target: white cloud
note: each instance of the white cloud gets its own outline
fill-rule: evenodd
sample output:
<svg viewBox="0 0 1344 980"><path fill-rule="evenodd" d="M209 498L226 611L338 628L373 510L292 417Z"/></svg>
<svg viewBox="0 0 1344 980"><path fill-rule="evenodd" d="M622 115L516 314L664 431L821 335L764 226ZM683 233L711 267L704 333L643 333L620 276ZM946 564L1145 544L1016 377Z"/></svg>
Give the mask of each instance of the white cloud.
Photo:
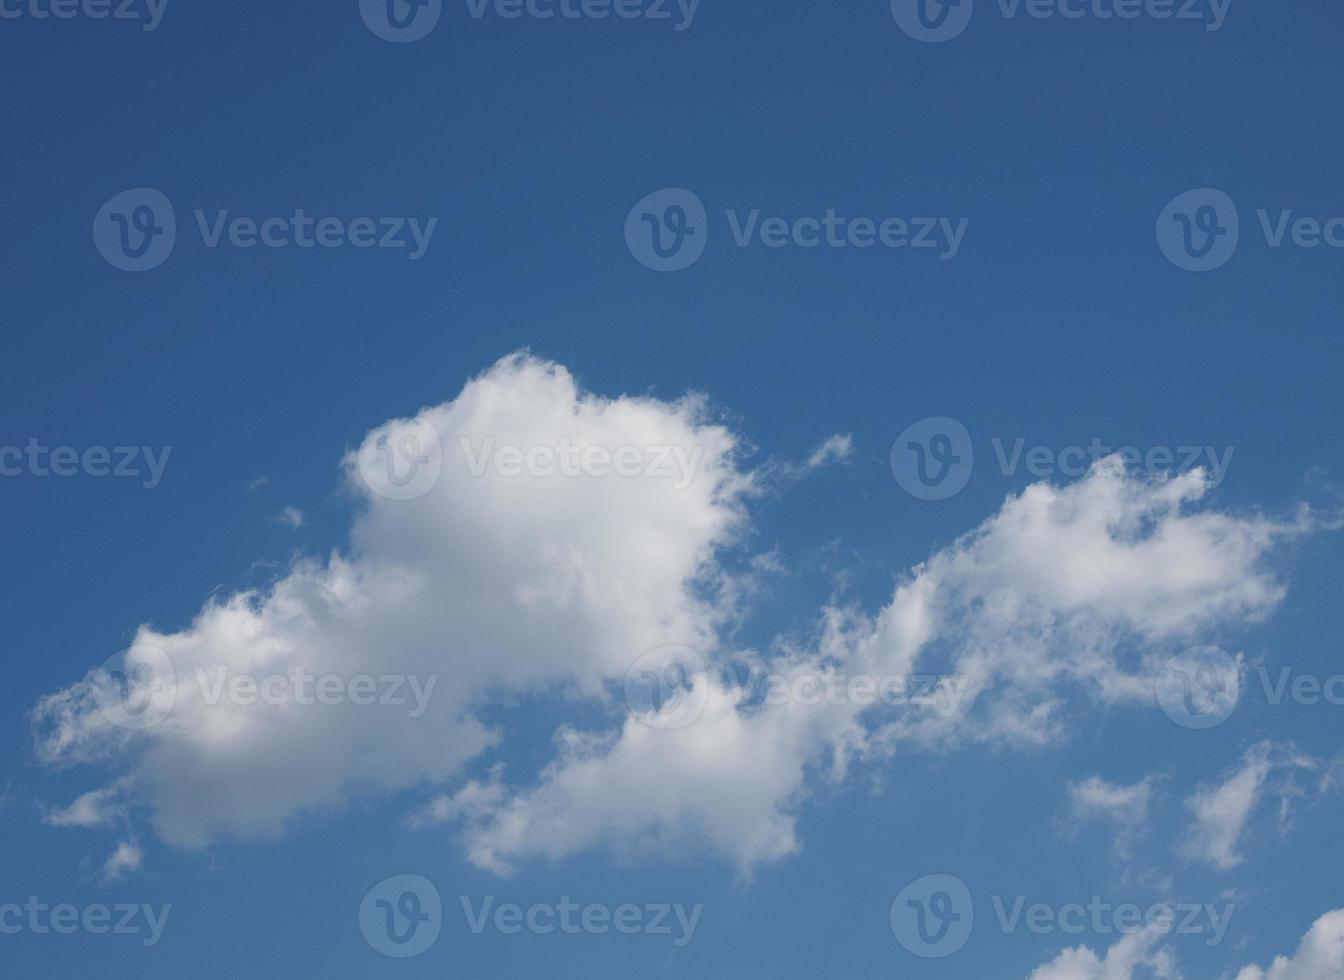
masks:
<svg viewBox="0 0 1344 980"><path fill-rule="evenodd" d="M1310 929L1292 958L1279 956L1267 971L1255 966L1248 966L1237 974L1236 980L1338 980L1344 976L1344 909L1332 911L1321 917Z"/></svg>
<svg viewBox="0 0 1344 980"><path fill-rule="evenodd" d="M1268 793L1278 797L1280 825L1287 825L1292 801L1303 793L1294 780L1296 771L1317 769L1318 763L1297 753L1290 745L1266 740L1250 747L1245 753L1238 768L1228 773L1220 783L1199 788L1187 801L1186 805L1194 820L1181 850L1187 857L1227 871L1241 864L1240 844L1255 810Z"/></svg>
<svg viewBox="0 0 1344 980"><path fill-rule="evenodd" d="M299 564L271 589L211 601L185 631L141 628L135 642L167 651L177 669L176 707L163 724L144 730L117 729L97 708L113 681L102 669L39 702L34 712L39 756L51 763L97 762L129 770L125 793L146 807L158 836L179 846L281 835L299 815L342 805L354 797L424 789L435 795L416 822L455 821L474 862L498 870L593 848L719 857L748 872L799 849L795 813L816 787L904 748L1040 745L1065 737L1076 714L1096 704L1153 707L1152 678L1173 644L1201 629L1266 617L1285 592L1271 560L1278 544L1308 530L1312 521L1227 516L1199 506L1208 484L1202 472L1152 481L1129 473L1112 457L1070 487L1031 486L978 528L903 576L887 607L873 617L856 608L824 609L815 650L781 645L762 661L784 676L945 674L964 686L960 710L833 702L760 704L743 697L713 668L692 681L704 708L695 723L669 732L651 726L660 716L621 711L618 690L627 670L644 652L675 643L698 650L715 669L727 659L723 638L750 589L725 572L724 555L748 531L747 508L762 478L738 468L738 436L710 420L704 399L608 398L585 394L562 367L515 355L468 384L455 400L378 428L365 437L365 455L431 427L444 451L441 477L423 497L387 500L359 480L356 450L343 465L361 506L346 551ZM210 703L194 679L195 669L221 667L262 676L303 668L315 674L442 677L423 716L376 706ZM510 785L503 770L460 787L464 767L509 737L478 720L483 709L521 694L602 706L618 720L594 733L561 728L556 758L534 782ZM460 445L543 446L563 439L575 445L684 447L702 460L688 487L655 475L571 478L468 468ZM818 450L828 459L845 448L832 440Z"/></svg>
<svg viewBox="0 0 1344 980"><path fill-rule="evenodd" d="M140 868L143 861L143 851L136 842L131 840L121 842L107 860L104 866L103 873L105 881L115 881Z"/></svg>
<svg viewBox="0 0 1344 980"><path fill-rule="evenodd" d="M933 671L952 675L967 686L960 711L866 709L854 703L740 704L712 671L695 682L706 707L695 724L666 732L629 718L619 732L568 738L568 748L539 780L461 818L472 859L498 870L535 858L553 859L600 844L684 853L705 847L737 864L742 872L798 849L794 814L818 782L841 779L855 758L877 759L907 745L942 749L968 743L1040 745L1064 736L1069 701L1153 705L1153 680L1161 660L1148 647L1214 624L1233 624L1265 616L1284 594L1267 561L1276 543L1301 532L1303 524L1187 511L1206 489L1202 473L1150 482L1131 475L1113 458L1071 487L1035 486L1006 502L1001 513L906 576L883 612L871 619L854 609L829 609L817 651L783 653L771 666L781 674L888 676Z"/></svg>
<svg viewBox="0 0 1344 980"><path fill-rule="evenodd" d="M468 384L456 400L418 414L438 431L444 452L441 478L429 493L415 500L391 500L374 494L360 478L354 451L345 460L346 479L362 505L347 552L302 562L268 591L237 594L208 604L185 631L167 632L141 626L134 644L165 650L176 668L176 700L171 716L157 727L136 731L115 727L97 707L114 682L104 670L43 699L34 710L38 754L49 763L106 762L130 768L129 790L149 808L154 827L168 843L197 847L219 839L276 837L302 813L339 805L353 797L443 784L499 737L474 716L493 689L595 697L641 652L674 639L710 651L725 610L715 596L715 553L743 526L741 495L751 487L733 463L736 441L727 430L710 422L703 399L600 398L582 392L562 367L515 355ZM586 445L683 446L704 450L698 477L682 490L660 476L583 480L529 476L470 475L458 448L463 438L526 446L564 437ZM263 677L302 667L313 674L443 676L423 717L383 706L208 703L194 672L222 667ZM389 422L366 439L396 438L411 422Z"/></svg>
<svg viewBox="0 0 1344 980"><path fill-rule="evenodd" d="M832 462L845 462L851 457L853 452L852 435L848 434L838 434L830 437L814 450L807 460L805 465L807 469L815 469Z"/></svg>
<svg viewBox="0 0 1344 980"><path fill-rule="evenodd" d="M305 522L305 517L301 510L291 505L292 506L286 506L277 514L273 518L274 522L285 524L293 529L297 529L303 526Z"/></svg>
<svg viewBox="0 0 1344 980"><path fill-rule="evenodd" d="M1150 977L1156 980L1180 980L1171 950L1155 948L1160 937L1159 933L1150 930L1131 934L1121 939L1102 957L1084 945L1065 950L1053 961L1036 969L1027 980L1137 980L1138 976ZM1140 968L1146 971L1140 975Z"/></svg>
<svg viewBox="0 0 1344 980"><path fill-rule="evenodd" d="M1157 787L1157 776L1149 776L1135 783L1127 785L1111 784L1097 775L1068 786L1068 830L1076 831L1080 825L1093 821L1105 821L1115 828L1115 849L1120 856L1128 856L1135 837L1145 829Z"/></svg>
<svg viewBox="0 0 1344 980"><path fill-rule="evenodd" d="M1066 950L1053 961L1035 970L1027 980L1136 980L1150 978L1178 980L1181 976L1170 948L1157 948L1160 934L1151 930L1130 935L1121 940L1103 957L1084 946ZM1293 957L1278 957L1268 971L1256 966L1247 966L1236 974L1235 980L1340 980L1344 975L1344 909L1328 912L1312 926Z"/></svg>
<svg viewBox="0 0 1344 980"><path fill-rule="evenodd" d="M43 814L44 821L52 826L89 828L109 825L123 815L124 811L120 799L122 787L115 785L103 789L90 791L83 794L67 807L48 809Z"/></svg>

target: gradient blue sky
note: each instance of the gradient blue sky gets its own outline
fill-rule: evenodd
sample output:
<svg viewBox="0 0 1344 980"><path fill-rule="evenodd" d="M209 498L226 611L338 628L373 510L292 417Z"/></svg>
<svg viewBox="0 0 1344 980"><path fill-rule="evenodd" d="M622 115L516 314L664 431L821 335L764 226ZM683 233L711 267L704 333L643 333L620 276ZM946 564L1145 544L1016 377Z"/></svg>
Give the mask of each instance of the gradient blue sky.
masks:
<svg viewBox="0 0 1344 980"><path fill-rule="evenodd" d="M107 781L98 767L51 768L35 761L29 712L131 641L139 624L182 630L212 592L264 586L292 560L344 547L354 504L340 488L340 457L382 422L455 398L466 381L519 347L563 364L598 395L704 393L761 459L801 460L833 433L852 433L853 456L754 504L749 551L777 549L789 572L752 611L742 643L809 628L842 577L845 597L876 613L899 575L991 515L1030 478L999 473L991 444L1236 447L1226 478L1207 503L1221 512L1287 515L1302 501L1330 508L1344 470L1339 438L1344 249L1267 246L1255 209L1328 219L1342 215L1339 40L1344 14L1336 4L1233 4L1220 31L1181 21L1008 18L984 0L963 36L925 45L901 32L887 4L702 3L687 31L666 22L472 18L465 3L447 2L437 30L415 44L388 44L366 28L353 1L314 7L241 1L223 5L169 4L156 31L113 20L0 19L5 179L0 185L4 358L0 445L172 446L163 481L0 477L7 683L0 685L0 901L173 903L163 941L151 950L117 936L0 936L0 972L16 976L322 976L1022 977L1080 941L1103 952L1117 937L1003 934L991 925L990 894L1061 903L1095 894L1145 904L1162 897L1138 872L1160 868L1183 899L1213 902L1235 889L1239 910L1223 945L1175 944L1187 977L1217 977L1291 952L1317 917L1344 906L1338 835L1344 796L1322 794L1298 805L1290 831L1258 816L1241 867L1222 871L1177 858L1190 793L1236 769L1247 747L1272 738L1322 760L1339 756L1344 706L1267 705L1257 690L1214 732L1187 732L1155 710L1098 710L1050 749L906 754L814 796L798 812L802 852L743 878L720 859L586 852L502 879L468 863L449 828L408 831L403 819L424 794L365 799L301 820L280 840L175 850L137 822L144 867L112 883L99 870L125 830L53 828L42 814ZM1289 594L1266 621L1197 638L1321 678L1340 672L1339 536L1320 532L1282 558ZM695 940L679 950L657 937L469 936L456 909L458 894L513 900L705 904ZM412 215L439 219L430 248L418 262L399 251L204 248L190 215L194 207L252 215ZM952 262L908 250L734 247L723 211L969 218L966 241ZM404 871L433 879L450 907L439 944L414 961L387 961L363 941L355 911L373 883ZM907 882L933 872L960 876L977 896L977 932L963 952L917 961L892 937L887 909ZM658 275L631 257L622 230L634 202L664 186L693 189L711 213L706 254L687 271ZM160 269L129 275L103 261L89 233L96 212L117 192L156 187L177 207L178 246ZM933 415L960 419L973 438L977 465L964 492L938 503L911 498L892 477L887 454L906 426ZM1175 196L1218 187L1238 203L1242 242L1228 265L1204 275L1178 270L1159 250L1154 222ZM1158 772L1162 799L1129 864L1114 856L1106 824L1062 832L1068 783L1096 774L1129 785ZM566 706L500 708L517 737L499 758L526 773L543 765ZM273 520L285 505L306 515L297 530Z"/></svg>

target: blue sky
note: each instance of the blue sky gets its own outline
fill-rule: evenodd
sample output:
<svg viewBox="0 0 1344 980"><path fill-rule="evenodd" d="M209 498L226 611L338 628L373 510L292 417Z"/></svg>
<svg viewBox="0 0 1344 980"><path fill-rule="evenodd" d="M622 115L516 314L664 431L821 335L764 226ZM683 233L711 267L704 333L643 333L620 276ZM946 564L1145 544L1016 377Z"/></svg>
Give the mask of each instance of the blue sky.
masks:
<svg viewBox="0 0 1344 980"><path fill-rule="evenodd" d="M1338 831L1344 807L1338 559L1342 261L1337 7L1230 4L1065 4L984 1L922 11L958 35L932 44L913 5L625 3L633 17L533 16L552 4L395 6L425 36L402 44L379 4L125 5L126 17L48 16L49 0L0 0L6 179L0 186L6 379L0 399L0 544L7 559L7 682L0 693L0 960L14 976L231 977L262 962L273 976L847 976L1286 979L1344 976ZM196 670L260 679L300 668L341 682L395 675L433 686L420 716L399 705L209 703ZM969 684L954 711L737 694L731 679L823 676ZM1232 910L1220 935L1002 925L998 907L1083 904ZM469 928L488 895L496 907L638 907L632 931ZM177 694L152 728L116 724L113 669L157 681L150 648L169 658ZM23 904L138 907L137 934L38 933ZM909 896L954 931L969 920L960 896L927 875L964 883L975 923L961 948L929 959L912 953ZM428 896L431 883L442 904L438 939L413 958L376 928ZM644 667L670 683L650 701L637 690ZM154 268L127 272L147 228ZM57 446L78 455L67 477L50 473ZM1085 472L1100 448L1139 451ZM150 946L146 913L172 909Z"/></svg>

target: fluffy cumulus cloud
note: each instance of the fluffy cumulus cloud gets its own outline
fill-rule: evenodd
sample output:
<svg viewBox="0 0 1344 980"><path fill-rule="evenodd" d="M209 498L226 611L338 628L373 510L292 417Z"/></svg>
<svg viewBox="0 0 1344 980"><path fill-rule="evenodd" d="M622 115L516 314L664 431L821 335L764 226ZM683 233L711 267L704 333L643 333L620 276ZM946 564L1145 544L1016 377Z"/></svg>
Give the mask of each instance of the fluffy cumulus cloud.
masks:
<svg viewBox="0 0 1344 980"><path fill-rule="evenodd" d="M708 845L744 870L797 850L796 808L817 785L840 779L855 761L880 759L904 746L945 749L965 744L1040 745L1065 736L1071 704L1153 704L1153 676L1174 645L1198 630L1261 619L1285 594L1269 560L1276 546L1304 531L1308 517L1281 522L1257 516L1235 517L1197 508L1208 484L1200 472L1169 480L1138 479L1112 458L1071 487L1033 486L988 521L901 579L888 606L874 617L852 608L826 609L816 649L778 653L769 666L790 692L809 689L791 682L801 677L834 691L854 681L937 673L946 678L941 697L895 707L858 697L753 699L710 668L694 678L689 694L669 709L679 718L671 724L655 710L638 711L617 730L587 735L567 732L562 753L533 786L467 788L483 804L465 809L445 795L439 808L464 825L469 851L478 864L502 870L536 858L555 859L600 843L621 847L657 843L681 852ZM694 723L679 723L687 702L700 706Z"/></svg>
<svg viewBox="0 0 1344 980"><path fill-rule="evenodd" d="M1256 966L1248 966L1236 975L1235 980L1337 980L1344 975L1344 908L1323 915L1311 928L1292 957L1278 957L1267 971Z"/></svg>
<svg viewBox="0 0 1344 980"><path fill-rule="evenodd" d="M802 648L781 641L764 654L728 650L727 637L751 588L731 574L757 492L780 468L743 469L737 435L714 420L704 399L604 398L583 391L562 367L514 355L469 383L454 400L375 429L343 464L360 506L347 549L298 564L271 588L211 601L184 631L141 627L130 655L43 699L34 709L38 755L51 763L90 762L112 767L126 807L146 809L159 837L179 846L281 835L297 818L367 795L420 792L415 824L451 823L476 864L503 872L531 860L555 860L599 845L633 853L701 854L727 860L744 872L798 850L797 809L820 787L899 751L1046 744L1065 737L1079 714L1100 705L1154 709L1152 679L1162 661L1203 630L1252 622L1267 616L1285 595L1275 552L1312 525L1309 514L1286 520L1220 513L1206 506L1204 473L1150 480L1106 459L1074 485L1030 487L978 527L900 578L888 604L875 614L853 606L820 609L816 641ZM533 779L490 764L511 733L487 723L490 709L522 695L582 709L587 722L559 728L554 759ZM228 677L294 676L344 678L351 696L324 704L217 696ZM171 712L157 725L116 724L105 707L119 692L155 709L164 697L149 649L162 651L174 668ZM721 668L742 655L781 681L784 697L765 698L732 682ZM354 703L355 677L413 679L401 691L415 706ZM366 464L396 450L437 475L414 496L390 467L384 480ZM932 697L887 701L866 685L919 674L946 678ZM631 701L621 692L636 660L653 678L673 678L671 696ZM830 441L803 468L845 458L851 445ZM1139 804L1093 787L1098 804L1131 813ZM818 688L847 690L842 698L801 696Z"/></svg>
<svg viewBox="0 0 1344 980"><path fill-rule="evenodd" d="M451 780L464 763L501 738L475 716L493 691L553 692L558 698L595 697L642 652L673 640L710 651L723 610L714 558L742 526L749 481L737 471L733 434L708 420L702 399L604 398L585 394L562 367L516 355L469 383L455 400L378 428L344 462L345 477L361 506L346 552L300 563L266 592L244 592L209 603L187 629L172 633L142 626L127 657L40 701L34 712L39 757L50 762L109 762L129 769L124 791L147 804L158 836L176 845L195 846L226 838L275 837L303 813L342 803L361 793L383 794ZM580 447L649 449L642 472L608 479L532 474L479 463L483 453L556 444L563 437ZM427 430L437 433L440 473L428 491L412 499L390 499L364 477L360 452ZM122 684L163 685L156 650L168 655L175 681L170 714L155 726L127 727L103 710ZM696 460L695 478L682 487L670 466L654 467L665 446ZM238 677L288 679L288 690L272 683L268 699L227 687ZM351 682L350 696L312 705L322 677ZM375 704L355 703L353 678L373 678ZM94 798L73 807L69 820L92 820ZM155 711L161 693L130 691Z"/></svg>
<svg viewBox="0 0 1344 980"><path fill-rule="evenodd" d="M1053 961L1034 970L1027 980L1135 980L1140 976L1157 980L1179 980L1180 974L1176 967L1172 951L1157 946L1161 934L1151 931L1144 931L1125 936L1102 956L1085 946L1065 950Z"/></svg>

